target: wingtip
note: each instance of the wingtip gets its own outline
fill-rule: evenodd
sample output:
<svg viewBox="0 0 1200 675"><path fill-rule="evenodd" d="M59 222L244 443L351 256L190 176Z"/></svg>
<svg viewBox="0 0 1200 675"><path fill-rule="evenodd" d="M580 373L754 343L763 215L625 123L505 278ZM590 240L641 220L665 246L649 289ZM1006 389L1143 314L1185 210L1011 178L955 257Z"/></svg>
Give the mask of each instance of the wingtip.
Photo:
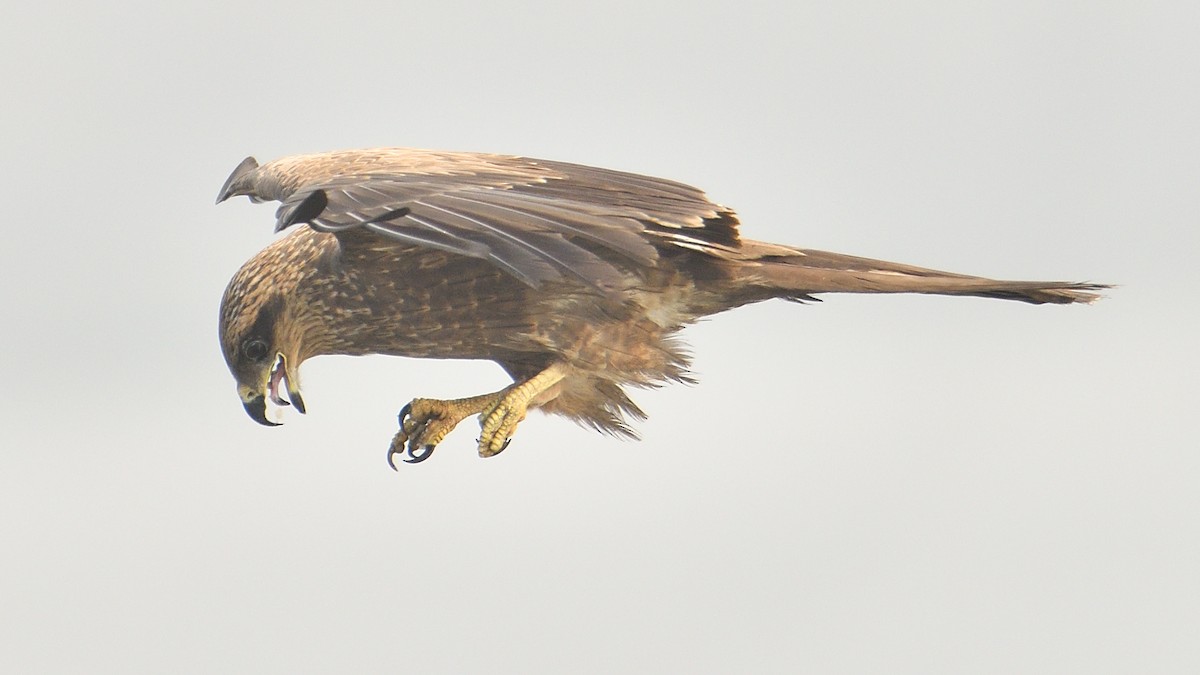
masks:
<svg viewBox="0 0 1200 675"><path fill-rule="evenodd" d="M298 223L308 223L318 217L328 207L328 197L324 189L314 189L295 205L281 212L278 217L275 229L278 232Z"/></svg>
<svg viewBox="0 0 1200 675"><path fill-rule="evenodd" d="M249 156L242 160L225 181L214 203L219 204L231 197L237 194L242 194L236 191L242 187L236 183L248 173L258 168L259 165L253 156Z"/></svg>

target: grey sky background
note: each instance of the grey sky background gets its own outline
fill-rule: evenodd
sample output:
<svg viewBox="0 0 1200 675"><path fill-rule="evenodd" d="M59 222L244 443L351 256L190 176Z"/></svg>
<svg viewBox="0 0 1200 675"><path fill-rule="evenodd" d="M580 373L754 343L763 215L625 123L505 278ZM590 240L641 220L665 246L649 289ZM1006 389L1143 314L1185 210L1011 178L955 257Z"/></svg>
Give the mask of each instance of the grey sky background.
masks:
<svg viewBox="0 0 1200 675"><path fill-rule="evenodd" d="M630 4L134 2L103 8L53 2L11 10L0 28L5 216L0 407L0 669L9 672L401 672L1182 673L1200 670L1200 434L1197 430L1200 139L1200 4L1180 2L679 3L650 0ZM450 436L431 461L393 473L383 463L398 408L413 396L463 397L506 383L492 363L325 357L304 366L307 414L269 431L244 416L216 344L217 302L234 270L271 239L272 207L239 201L212 206L220 183L242 158L382 145L507 152L611 167L688 181L739 211L748 237L991 276L1105 281L1122 286L1093 307L1038 307L977 299L829 296L817 306L771 302L713 318L687 332L701 385L635 393L650 416L640 443L614 441L550 416L531 415L506 453L485 462L474 455L472 421Z"/></svg>

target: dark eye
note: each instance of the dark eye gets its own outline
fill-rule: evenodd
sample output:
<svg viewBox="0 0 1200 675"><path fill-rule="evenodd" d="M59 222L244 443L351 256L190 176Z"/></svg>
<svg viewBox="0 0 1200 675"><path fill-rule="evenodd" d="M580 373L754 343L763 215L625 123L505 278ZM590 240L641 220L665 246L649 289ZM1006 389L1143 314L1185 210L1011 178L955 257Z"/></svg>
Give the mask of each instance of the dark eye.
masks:
<svg viewBox="0 0 1200 675"><path fill-rule="evenodd" d="M268 353L268 347L265 341L256 338L245 341L242 347L243 356L247 359L253 361L260 361L266 358Z"/></svg>

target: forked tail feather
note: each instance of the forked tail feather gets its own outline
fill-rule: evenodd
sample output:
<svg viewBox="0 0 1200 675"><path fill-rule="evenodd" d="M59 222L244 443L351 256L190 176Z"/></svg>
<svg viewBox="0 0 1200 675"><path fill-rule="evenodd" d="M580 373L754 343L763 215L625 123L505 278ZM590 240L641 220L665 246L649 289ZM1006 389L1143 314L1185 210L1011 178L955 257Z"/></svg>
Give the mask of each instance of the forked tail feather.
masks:
<svg viewBox="0 0 1200 675"><path fill-rule="evenodd" d="M801 298L822 293L914 293L971 296L1015 300L1035 304L1093 303L1109 285L1086 282L996 280L823 251L806 249L789 249L769 244L762 244L764 255L756 260L759 265L746 271L779 292L779 296ZM743 242L743 249L753 250L757 242Z"/></svg>

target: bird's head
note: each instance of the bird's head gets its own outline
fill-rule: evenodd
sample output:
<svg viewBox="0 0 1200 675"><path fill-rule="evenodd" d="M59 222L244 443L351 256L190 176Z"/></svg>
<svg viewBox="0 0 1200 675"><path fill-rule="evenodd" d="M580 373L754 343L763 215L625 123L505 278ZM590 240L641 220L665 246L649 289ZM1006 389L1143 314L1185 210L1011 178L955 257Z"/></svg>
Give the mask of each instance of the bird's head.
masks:
<svg viewBox="0 0 1200 675"><path fill-rule="evenodd" d="M297 373L302 357L298 333L290 328L290 316L282 295L261 286L246 286L241 273L231 283L222 301L220 328L220 340L224 357L236 381L239 396L248 415L258 423L269 426L278 426L267 417L267 401L280 406L292 406L304 414L305 407L300 391Z"/></svg>

